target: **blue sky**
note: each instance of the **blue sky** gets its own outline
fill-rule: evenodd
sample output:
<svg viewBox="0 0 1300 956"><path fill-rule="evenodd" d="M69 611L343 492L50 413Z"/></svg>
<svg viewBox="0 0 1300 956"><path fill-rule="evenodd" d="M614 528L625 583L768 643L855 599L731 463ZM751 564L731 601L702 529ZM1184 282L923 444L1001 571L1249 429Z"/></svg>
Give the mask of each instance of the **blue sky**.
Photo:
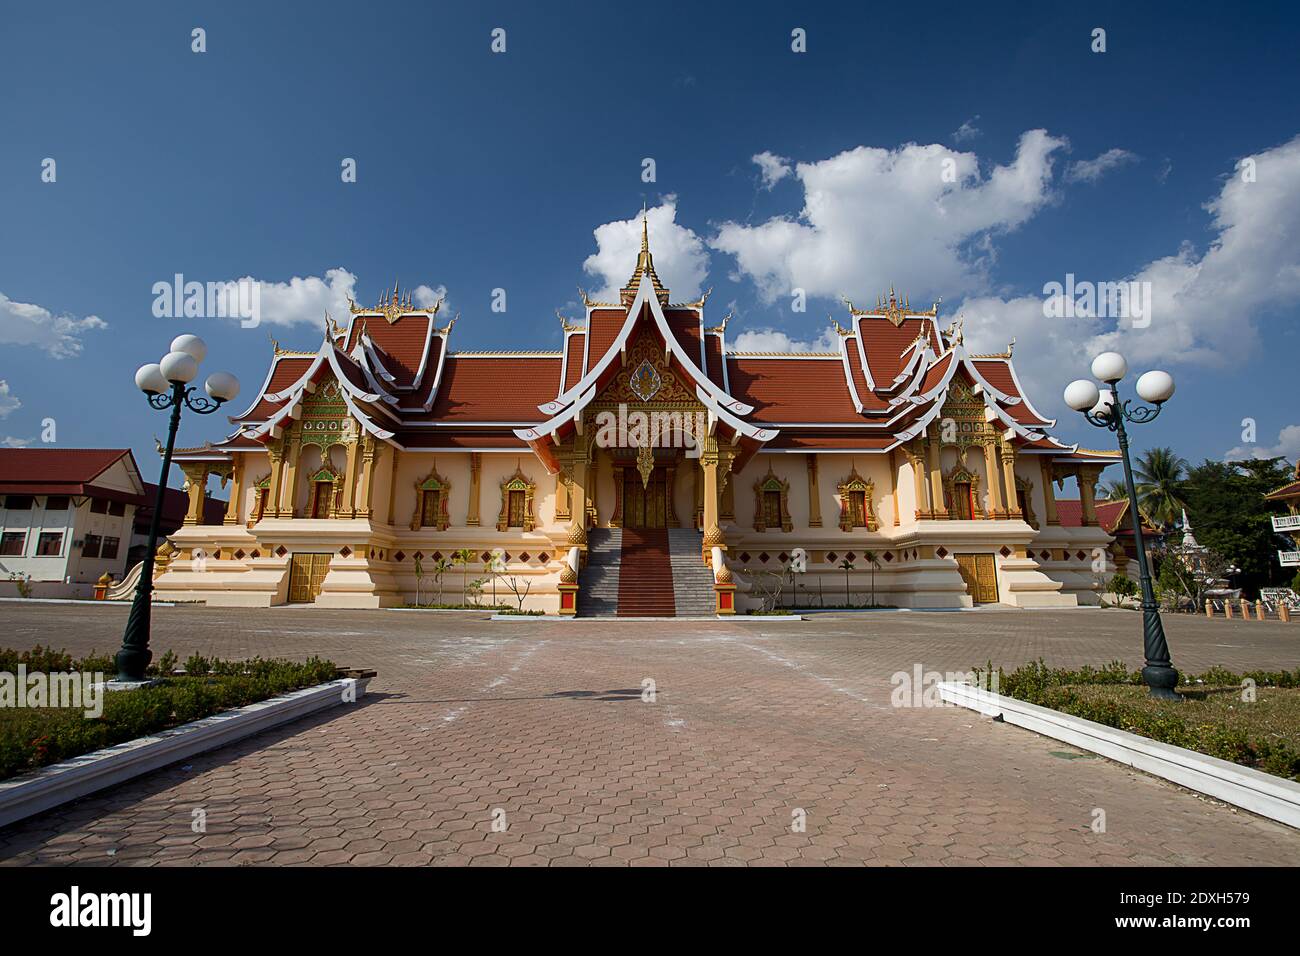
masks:
<svg viewBox="0 0 1300 956"><path fill-rule="evenodd" d="M11 6L0 40L0 440L39 442L43 419L54 418L60 446L128 445L152 477L152 440L166 425L131 385L135 366L158 358L173 335L193 330L209 341L208 369L229 368L251 393L264 377L271 334L288 347L316 348L326 307L336 316L346 291L368 305L394 283L445 291L449 310L460 312L453 348L559 347L557 309L578 316L576 286L598 290L631 270L636 215L648 203L658 270L678 295L713 286L712 317L736 311L728 333L742 346L816 347L832 315L845 321L836 292L866 301L893 282L917 304L944 296L943 316L964 315L968 345L995 352L1015 335L1017 364L1041 411L1062 416L1061 437L1102 448L1107 438L1063 409L1059 392L1101 347L1120 346L1138 371L1158 365L1175 373L1180 391L1158 423L1137 430L1137 445L1170 444L1191 460L1234 453L1300 455L1300 415L1290 401L1300 304L1300 151L1295 48L1300 16L1282 5L1094 4L1045 9L961 4L859 6L482 4L458 10L417 4L91 4ZM1042 316L1043 285L1072 273L1082 281L1151 280L1155 307L1149 328ZM265 284L263 325L154 317L152 287L178 273L198 282L253 277ZM221 437L225 421L192 417L182 424L183 445ZM929 173L946 157L957 162L959 182L941 184ZM791 311L792 288L808 290L807 312ZM506 313L489 310L493 289L507 290ZM807 53L791 51L792 29L806 29ZM342 183L339 164L356 159L357 182ZM506 52L490 51L492 29L506 29ZM193 28L206 30L207 52L191 52ZM1106 52L1091 52L1093 28L1106 29ZM1255 419L1256 443L1242 443L1242 419ZM56 160L57 182L41 182L44 159ZM655 160L656 182L642 182L643 159ZM1245 182L1239 162L1255 159L1254 179Z"/></svg>

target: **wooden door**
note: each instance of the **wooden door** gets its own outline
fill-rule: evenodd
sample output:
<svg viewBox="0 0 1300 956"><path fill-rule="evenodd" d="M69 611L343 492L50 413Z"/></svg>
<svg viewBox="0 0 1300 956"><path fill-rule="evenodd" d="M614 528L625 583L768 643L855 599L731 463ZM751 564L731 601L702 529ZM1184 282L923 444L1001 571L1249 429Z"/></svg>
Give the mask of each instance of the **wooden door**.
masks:
<svg viewBox="0 0 1300 956"><path fill-rule="evenodd" d="M995 560L993 554L955 554L961 576L974 603L979 604L998 602L998 592Z"/></svg>
<svg viewBox="0 0 1300 956"><path fill-rule="evenodd" d="M667 485L664 470L656 467L648 483L643 483L640 473L630 469L625 471L623 495L623 527L634 529L667 528Z"/></svg>
<svg viewBox="0 0 1300 956"><path fill-rule="evenodd" d="M333 483L329 481L316 481L313 486L313 494L310 512L312 518L330 518L333 493Z"/></svg>
<svg viewBox="0 0 1300 956"><path fill-rule="evenodd" d="M323 580L327 573L332 555L328 553L293 553L291 557L289 595L289 603L312 603L319 594Z"/></svg>

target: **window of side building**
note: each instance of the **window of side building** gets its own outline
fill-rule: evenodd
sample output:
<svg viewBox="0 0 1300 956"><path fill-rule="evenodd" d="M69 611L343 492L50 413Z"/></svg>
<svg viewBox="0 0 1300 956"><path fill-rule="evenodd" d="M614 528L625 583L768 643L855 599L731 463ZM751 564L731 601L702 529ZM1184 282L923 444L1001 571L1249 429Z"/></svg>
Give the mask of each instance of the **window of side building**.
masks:
<svg viewBox="0 0 1300 956"><path fill-rule="evenodd" d="M67 511L70 505L70 496L48 496L46 500L46 511Z"/></svg>
<svg viewBox="0 0 1300 956"><path fill-rule="evenodd" d="M63 538L63 532L43 532L39 535L36 556L57 556L61 554Z"/></svg>
<svg viewBox="0 0 1300 956"><path fill-rule="evenodd" d="M34 506L34 497L29 495L8 495L5 499L5 505L8 510L31 510Z"/></svg>
<svg viewBox="0 0 1300 956"><path fill-rule="evenodd" d="M9 556L22 556L24 552L26 534L22 532L5 532L0 535L0 555Z"/></svg>
<svg viewBox="0 0 1300 956"><path fill-rule="evenodd" d="M115 559L118 553L120 538L111 536L105 536L102 540L100 555L101 559Z"/></svg>
<svg viewBox="0 0 1300 956"><path fill-rule="evenodd" d="M102 540L101 536L94 534L87 534L84 540L82 557L91 558L99 558L102 544Z"/></svg>

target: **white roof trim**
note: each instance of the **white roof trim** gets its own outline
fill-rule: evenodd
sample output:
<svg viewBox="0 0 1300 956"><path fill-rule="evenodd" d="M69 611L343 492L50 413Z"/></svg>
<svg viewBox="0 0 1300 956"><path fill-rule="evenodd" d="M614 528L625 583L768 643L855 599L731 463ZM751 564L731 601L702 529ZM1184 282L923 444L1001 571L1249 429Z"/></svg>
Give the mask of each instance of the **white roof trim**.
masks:
<svg viewBox="0 0 1300 956"><path fill-rule="evenodd" d="M601 373L612 363L616 354L623 355L632 332L639 318L641 307L647 304L670 353L684 366L700 386L712 395L716 404L740 415L748 415L753 411L753 407L739 401L718 388L685 352L670 328L647 274L643 272L640 277L636 296L627 311L623 326L615 340L595 367L588 371L581 380L554 400L537 406L544 414L553 415L564 405L569 403L592 387Z"/></svg>

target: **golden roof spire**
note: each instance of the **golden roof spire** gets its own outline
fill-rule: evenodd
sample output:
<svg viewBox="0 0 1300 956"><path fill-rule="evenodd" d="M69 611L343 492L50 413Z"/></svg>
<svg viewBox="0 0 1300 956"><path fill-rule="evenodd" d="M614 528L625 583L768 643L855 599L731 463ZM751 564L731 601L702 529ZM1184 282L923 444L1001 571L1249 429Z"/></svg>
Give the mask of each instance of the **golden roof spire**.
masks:
<svg viewBox="0 0 1300 956"><path fill-rule="evenodd" d="M628 283L620 293L624 305L629 305L635 296L640 277L644 274L648 274L656 294L662 304L666 304L668 299L668 291L664 288L655 271L648 241L648 218L643 202L642 219L642 233L640 249L635 270Z"/></svg>

